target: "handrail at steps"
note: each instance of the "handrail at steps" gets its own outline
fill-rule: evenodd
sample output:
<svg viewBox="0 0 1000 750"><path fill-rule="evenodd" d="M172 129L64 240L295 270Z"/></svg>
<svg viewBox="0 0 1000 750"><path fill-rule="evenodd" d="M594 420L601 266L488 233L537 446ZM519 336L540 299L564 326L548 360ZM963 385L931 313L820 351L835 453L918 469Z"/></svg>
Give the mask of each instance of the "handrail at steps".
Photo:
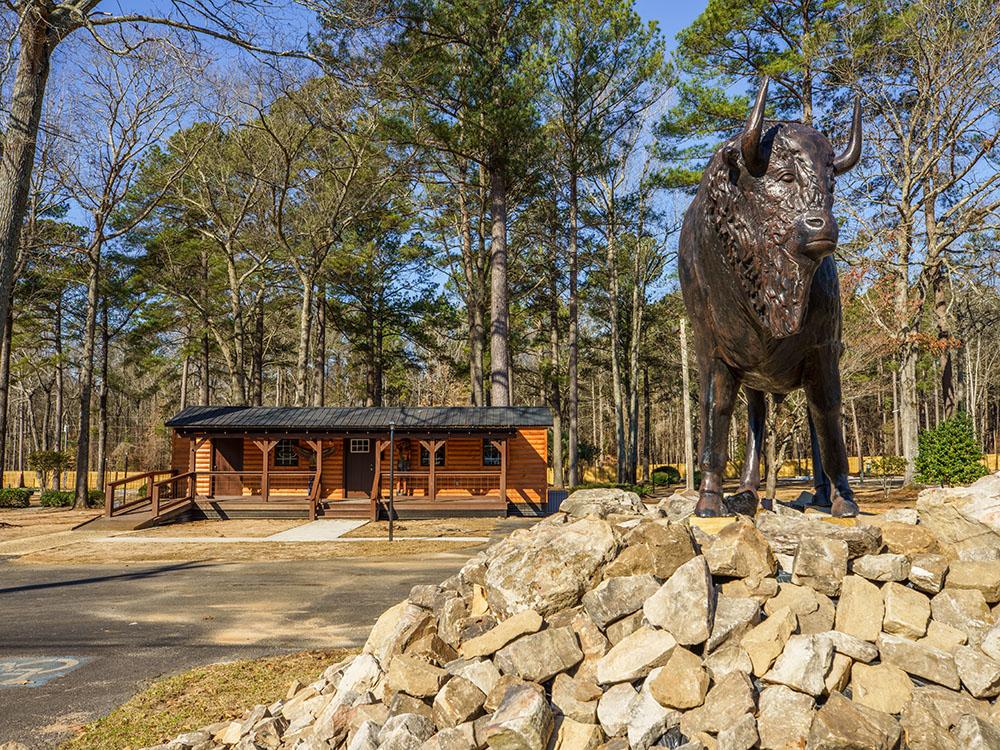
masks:
<svg viewBox="0 0 1000 750"><path fill-rule="evenodd" d="M165 480L154 483L151 500L151 509L154 517L159 516L163 511L193 499L197 474L194 470L174 475ZM177 491L178 481L188 479L187 493L181 495ZM169 497L164 498L164 489L168 490Z"/></svg>
<svg viewBox="0 0 1000 750"><path fill-rule="evenodd" d="M105 488L105 516L109 518L130 508L150 501L155 477L165 475L174 475L174 470L155 470L128 476L122 479L107 482ZM146 479L146 496L122 504L115 509L114 503L115 491L120 486Z"/></svg>

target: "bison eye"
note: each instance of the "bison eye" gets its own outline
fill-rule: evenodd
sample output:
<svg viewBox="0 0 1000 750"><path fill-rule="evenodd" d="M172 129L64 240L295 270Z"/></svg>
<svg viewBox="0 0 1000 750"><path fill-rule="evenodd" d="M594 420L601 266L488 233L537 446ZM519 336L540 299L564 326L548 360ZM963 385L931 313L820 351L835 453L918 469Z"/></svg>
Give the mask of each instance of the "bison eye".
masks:
<svg viewBox="0 0 1000 750"><path fill-rule="evenodd" d="M786 183L790 183L795 181L795 175L790 172L785 172L779 176L779 180Z"/></svg>

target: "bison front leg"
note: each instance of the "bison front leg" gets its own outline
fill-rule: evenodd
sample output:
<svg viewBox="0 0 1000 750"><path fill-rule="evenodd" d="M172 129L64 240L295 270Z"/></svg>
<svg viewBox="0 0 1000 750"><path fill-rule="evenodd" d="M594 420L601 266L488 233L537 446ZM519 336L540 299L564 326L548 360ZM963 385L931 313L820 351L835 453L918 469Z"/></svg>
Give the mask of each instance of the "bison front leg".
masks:
<svg viewBox="0 0 1000 750"><path fill-rule="evenodd" d="M810 361L805 386L809 412L816 430L822 462L822 467L832 484L832 515L839 517L853 517L858 515L859 510L854 500L848 477L848 462L842 426L842 403L839 367L839 343L837 352L827 348L819 351Z"/></svg>
<svg viewBox="0 0 1000 750"><path fill-rule="evenodd" d="M728 457L727 448L729 429L738 384L736 376L725 363L716 358L706 362L701 362L699 369L701 388L700 402L702 430L699 461L702 474L695 514L700 517L713 517L722 515L722 483Z"/></svg>
<svg viewBox="0 0 1000 750"><path fill-rule="evenodd" d="M759 500L760 472L760 463L767 416L767 406L765 392L743 386L747 399L748 424L745 455L739 490L737 494L731 498L729 503L731 508L738 507L744 509L736 512L752 515Z"/></svg>

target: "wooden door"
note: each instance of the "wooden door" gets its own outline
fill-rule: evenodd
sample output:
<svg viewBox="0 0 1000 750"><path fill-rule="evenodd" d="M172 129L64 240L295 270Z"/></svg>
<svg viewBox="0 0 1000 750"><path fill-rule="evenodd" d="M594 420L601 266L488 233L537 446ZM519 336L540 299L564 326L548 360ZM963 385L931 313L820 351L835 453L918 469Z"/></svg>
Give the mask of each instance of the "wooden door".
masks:
<svg viewBox="0 0 1000 750"><path fill-rule="evenodd" d="M213 471L230 472L238 472L243 470L243 438L215 438L213 442ZM241 496L243 492L242 476L237 475L214 476L214 496Z"/></svg>
<svg viewBox="0 0 1000 750"><path fill-rule="evenodd" d="M350 497L370 497L375 475L375 441L368 438L346 438L344 442L345 458L345 496Z"/></svg>

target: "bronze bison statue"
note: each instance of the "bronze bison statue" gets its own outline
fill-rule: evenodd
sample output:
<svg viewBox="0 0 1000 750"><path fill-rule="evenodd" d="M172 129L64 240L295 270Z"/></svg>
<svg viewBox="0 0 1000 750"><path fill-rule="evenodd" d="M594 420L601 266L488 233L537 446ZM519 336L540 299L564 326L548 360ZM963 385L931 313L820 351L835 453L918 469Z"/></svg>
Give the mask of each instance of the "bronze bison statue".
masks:
<svg viewBox="0 0 1000 750"><path fill-rule="evenodd" d="M836 154L828 139L813 128L797 122L764 120L768 81L763 81L743 132L720 147L710 161L684 219L679 246L679 276L685 303L692 325L700 380L701 434L699 462L702 475L696 512L700 517L724 514L722 487L731 417L741 385L747 397L749 424L746 455L737 504L755 506L760 482L759 468L766 413L766 392L780 399L796 388L804 388L824 470L831 483L832 514L851 517L859 513L848 480L848 461L842 428L839 360L842 352L839 284L833 255L839 231L832 209L835 178L857 164L861 150L861 106L855 101L849 142L844 153Z"/></svg>

